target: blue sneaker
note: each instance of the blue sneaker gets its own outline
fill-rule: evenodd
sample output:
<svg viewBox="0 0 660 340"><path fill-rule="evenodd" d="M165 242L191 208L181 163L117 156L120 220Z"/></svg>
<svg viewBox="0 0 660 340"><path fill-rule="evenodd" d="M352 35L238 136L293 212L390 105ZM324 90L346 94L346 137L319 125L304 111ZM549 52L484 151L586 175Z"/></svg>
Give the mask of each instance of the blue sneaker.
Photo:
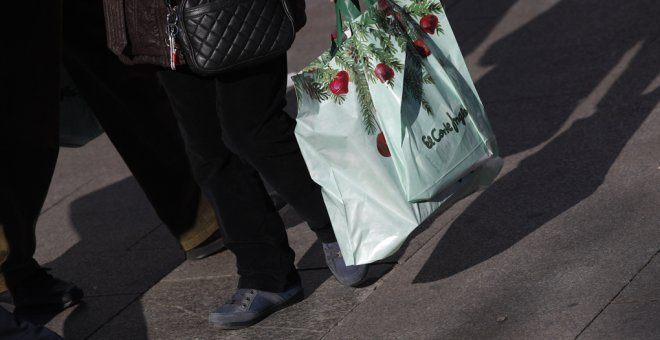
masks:
<svg viewBox="0 0 660 340"><path fill-rule="evenodd" d="M347 266L344 261L337 241L332 243L322 243L322 245L325 256L326 263L336 279L341 283L348 286L357 286L364 281L367 273L368 267L367 265L357 265Z"/></svg>
<svg viewBox="0 0 660 340"><path fill-rule="evenodd" d="M268 292L254 289L239 289L235 292L230 301L210 313L209 318L209 325L223 329L238 329L247 327L255 324L274 312L301 301L304 297L303 290L301 285L296 285L283 292L279 293Z"/></svg>

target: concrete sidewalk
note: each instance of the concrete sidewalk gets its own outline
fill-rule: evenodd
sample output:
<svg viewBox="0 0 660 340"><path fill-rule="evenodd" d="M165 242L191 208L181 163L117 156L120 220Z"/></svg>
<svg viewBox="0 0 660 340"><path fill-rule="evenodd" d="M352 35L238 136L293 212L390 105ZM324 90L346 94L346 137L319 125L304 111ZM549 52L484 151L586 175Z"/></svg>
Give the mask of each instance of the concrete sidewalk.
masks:
<svg viewBox="0 0 660 340"><path fill-rule="evenodd" d="M496 133L506 167L490 189L466 198L413 236L397 255L372 267L371 275L382 279L357 290L339 285L324 265L321 249L307 227L289 206L282 210L305 286L307 299L246 330L220 331L207 326L207 314L231 295L237 282L233 256L228 251L198 262L184 262L184 255L158 218L105 135L78 149L62 149L53 183L38 226L38 260L58 275L78 283L86 292L85 302L43 322L68 339L573 339L660 339L660 79L660 1L570 0L447 0L447 12ZM290 72L297 71L327 47L335 18L328 0L308 0L310 23L301 33L290 55Z"/></svg>

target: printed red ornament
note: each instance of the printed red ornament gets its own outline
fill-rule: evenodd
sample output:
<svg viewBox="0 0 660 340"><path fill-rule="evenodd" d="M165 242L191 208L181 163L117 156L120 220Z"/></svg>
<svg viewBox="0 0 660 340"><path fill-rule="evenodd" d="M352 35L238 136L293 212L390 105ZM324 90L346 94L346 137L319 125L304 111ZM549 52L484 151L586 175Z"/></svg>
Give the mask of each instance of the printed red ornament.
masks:
<svg viewBox="0 0 660 340"><path fill-rule="evenodd" d="M431 53L430 49L428 47L423 41L420 37L413 42L414 46L421 56L424 58L428 57Z"/></svg>
<svg viewBox="0 0 660 340"><path fill-rule="evenodd" d="M349 81L349 74L347 71L343 70L339 72L338 72L335 77L336 78L346 82L347 84Z"/></svg>
<svg viewBox="0 0 660 340"><path fill-rule="evenodd" d="M384 157L391 157L391 154L388 146L384 136L383 132L380 132L377 136L377 148L379 153Z"/></svg>
<svg viewBox="0 0 660 340"><path fill-rule="evenodd" d="M394 16L399 24L403 26L401 27L405 27L405 25L403 17L401 13L400 12L396 12L395 11Z"/></svg>
<svg viewBox="0 0 660 340"><path fill-rule="evenodd" d="M421 29L427 33L432 34L434 34L438 26L438 18L437 16L432 14L427 14L429 15L426 15L420 19L420 25Z"/></svg>
<svg viewBox="0 0 660 340"><path fill-rule="evenodd" d="M384 11L389 12L390 8L390 7L389 3L385 0L378 0L378 8L382 11Z"/></svg>
<svg viewBox="0 0 660 340"><path fill-rule="evenodd" d="M336 95L339 95L348 93L348 89L349 75L347 71L341 71L330 81L329 87L332 93Z"/></svg>
<svg viewBox="0 0 660 340"><path fill-rule="evenodd" d="M389 66L385 64L381 63L376 66L376 67L374 71L375 74L378 79L383 83L390 80L394 77L395 73L393 69Z"/></svg>

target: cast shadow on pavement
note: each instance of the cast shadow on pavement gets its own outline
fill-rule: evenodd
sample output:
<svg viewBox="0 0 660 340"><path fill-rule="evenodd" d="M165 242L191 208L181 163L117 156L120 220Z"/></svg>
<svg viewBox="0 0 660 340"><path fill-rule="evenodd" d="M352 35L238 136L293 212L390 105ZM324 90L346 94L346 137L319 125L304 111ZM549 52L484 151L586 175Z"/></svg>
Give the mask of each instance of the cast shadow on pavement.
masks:
<svg viewBox="0 0 660 340"><path fill-rule="evenodd" d="M93 334L116 315L120 313L131 313L131 323L113 333L117 335L122 334L136 339L147 338L146 322L139 300L140 296L183 262L184 256L173 237L165 233L158 233L163 227L141 189L132 176L81 197L72 202L70 206L71 222L81 240L64 254L48 265L56 269L56 273L80 285L85 292L85 299L67 317L64 324L64 337L68 339L77 339L86 338ZM125 308L134 303L138 304L140 308Z"/></svg>
<svg viewBox="0 0 660 340"><path fill-rule="evenodd" d="M446 278L486 261L504 251L551 220L592 195L603 182L608 171L628 141L660 101L660 88L648 89L660 71L660 42L655 39L660 31L657 16L660 11L660 2L647 1L623 4L591 0L587 1L562 1L524 26L498 42L486 54L481 63L495 66L493 70L482 78L476 84L488 112L503 156L509 156L537 146L539 150L521 161L517 168L502 176L484 192L452 223L423 267L414 279L415 283L432 282ZM593 113L584 108L581 101L594 91L604 91L591 98L603 98L594 103ZM599 86L607 75L622 72L608 89ZM563 131L558 130L573 112L583 114ZM465 2L474 5L476 1Z"/></svg>
<svg viewBox="0 0 660 340"><path fill-rule="evenodd" d="M63 335L66 339L79 339L110 336L119 338L142 339L148 338L146 316L139 298L184 261L184 256L174 238L167 232L134 178L130 177L76 199L70 206L71 222L79 238L78 242L55 260L43 266L52 268L57 276L76 283L85 291L85 297L81 304L66 311L58 317L64 318ZM303 284L307 295L311 294L332 275L324 266L322 250L316 241L305 253L297 265L314 271L314 275L306 275ZM291 208L281 210L287 229L299 224L303 221ZM26 319L39 324L44 324L59 316L55 314L23 315ZM130 320L130 322L117 323L111 320L121 313L121 320Z"/></svg>

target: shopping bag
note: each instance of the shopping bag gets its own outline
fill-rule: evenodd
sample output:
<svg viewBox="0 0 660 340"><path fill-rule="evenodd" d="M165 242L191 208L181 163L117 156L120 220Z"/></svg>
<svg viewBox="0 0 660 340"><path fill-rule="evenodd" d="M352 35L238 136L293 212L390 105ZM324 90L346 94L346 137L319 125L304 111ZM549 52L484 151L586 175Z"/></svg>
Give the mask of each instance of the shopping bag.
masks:
<svg viewBox="0 0 660 340"><path fill-rule="evenodd" d="M298 99L296 136L313 179L320 185L342 253L349 264L374 262L395 252L414 228L433 213L444 210L461 198L490 184L501 169L495 138L441 4L436 0L363 1L369 6L363 14L352 0L337 0L337 35L334 46L293 78Z"/></svg>

